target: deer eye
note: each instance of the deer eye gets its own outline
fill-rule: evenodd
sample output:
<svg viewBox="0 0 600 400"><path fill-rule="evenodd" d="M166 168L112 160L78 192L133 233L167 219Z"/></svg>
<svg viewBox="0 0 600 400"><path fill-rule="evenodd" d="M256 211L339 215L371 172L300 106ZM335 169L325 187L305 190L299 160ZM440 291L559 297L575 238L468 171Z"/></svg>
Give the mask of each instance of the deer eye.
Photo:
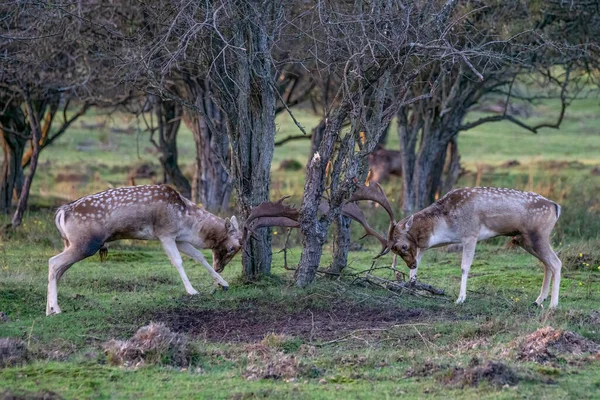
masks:
<svg viewBox="0 0 600 400"><path fill-rule="evenodd" d="M401 248L402 253L403 252L406 252L408 248L409 247L405 244L403 244Z"/></svg>

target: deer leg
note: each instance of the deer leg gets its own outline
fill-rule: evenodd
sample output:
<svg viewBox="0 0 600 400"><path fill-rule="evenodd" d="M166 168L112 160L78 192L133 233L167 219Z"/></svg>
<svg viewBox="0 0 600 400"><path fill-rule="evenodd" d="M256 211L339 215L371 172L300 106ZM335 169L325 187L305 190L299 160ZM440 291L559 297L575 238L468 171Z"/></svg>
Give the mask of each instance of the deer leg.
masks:
<svg viewBox="0 0 600 400"><path fill-rule="evenodd" d="M518 243L521 247L541 261L544 265L544 275L542 287L539 295L534 304L540 305L545 301L548 296L550 285L550 278L553 277L553 288L550 306L552 308L556 307L558 303L558 294L560 286L560 278L562 263L551 247L549 242L549 238L541 239L538 234L533 233L528 235L524 234Z"/></svg>
<svg viewBox="0 0 600 400"><path fill-rule="evenodd" d="M540 306L546 299L548 295L549 291L550 283L550 279L553 274L549 268L545 263L544 265L544 275L542 287L540 293L540 294L536 300L535 299L534 305Z"/></svg>
<svg viewBox="0 0 600 400"><path fill-rule="evenodd" d="M47 296L46 315L49 316L49 315L61 313L61 309L58 305L57 294L57 282L68 269L74 264L94 254L99 249L92 245L88 246L80 246L73 244L73 245L65 249L59 254L49 259L48 287L47 292ZM81 248L86 249L86 251L82 251Z"/></svg>
<svg viewBox="0 0 600 400"><path fill-rule="evenodd" d="M466 298L466 289L468 276L473 259L477 242L477 238L469 238L462 241L463 249L461 267L462 274L461 281L460 291L458 299L456 301L457 304L460 304L464 302Z"/></svg>
<svg viewBox="0 0 600 400"><path fill-rule="evenodd" d="M223 289L228 290L229 285L214 269L207 261L201 252L190 244L186 242L177 242L177 246L180 251L193 259L197 262L201 263L208 271L213 278Z"/></svg>
<svg viewBox="0 0 600 400"><path fill-rule="evenodd" d="M420 262L424 253L424 250L419 249L417 250L418 252L416 258L416 266L414 269L410 269L409 274L409 282L414 284L417 280L417 273Z"/></svg>
<svg viewBox="0 0 600 400"><path fill-rule="evenodd" d="M558 304L558 299L560 287L561 273L562 263L553 250L548 240L543 241L541 239L538 243L534 243L534 249L537 256L544 264L545 268L545 272L544 279L540 295L536 301L538 305L547 298L549 290L550 280L550 273L552 273L553 280L552 285L552 291L550 304L550 308L556 308Z"/></svg>
<svg viewBox="0 0 600 400"><path fill-rule="evenodd" d="M178 250L175 240L168 238L159 238L162 245L171 262L176 268L179 273L184 285L186 292L191 295L195 295L199 293L192 286L187 276L183 267L183 262Z"/></svg>

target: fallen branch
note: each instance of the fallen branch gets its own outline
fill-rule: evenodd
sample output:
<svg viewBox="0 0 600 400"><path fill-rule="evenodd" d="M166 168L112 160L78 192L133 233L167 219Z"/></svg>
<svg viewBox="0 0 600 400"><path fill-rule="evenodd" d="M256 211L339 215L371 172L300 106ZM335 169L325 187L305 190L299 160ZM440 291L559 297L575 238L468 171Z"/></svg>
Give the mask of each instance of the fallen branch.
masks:
<svg viewBox="0 0 600 400"><path fill-rule="evenodd" d="M426 291L435 295L444 295L444 290L442 289L436 288L431 285L423 283L417 282L398 282L389 280L372 275L368 273L365 276L364 281L384 288L391 291L395 292L399 292L406 291L413 294L419 294L418 291Z"/></svg>

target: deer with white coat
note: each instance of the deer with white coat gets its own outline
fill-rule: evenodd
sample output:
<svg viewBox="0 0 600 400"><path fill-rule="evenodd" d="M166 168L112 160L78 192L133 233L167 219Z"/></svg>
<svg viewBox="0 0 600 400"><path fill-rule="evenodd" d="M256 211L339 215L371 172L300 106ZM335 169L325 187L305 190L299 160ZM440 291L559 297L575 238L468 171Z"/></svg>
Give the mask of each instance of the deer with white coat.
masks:
<svg viewBox="0 0 600 400"><path fill-rule="evenodd" d="M184 270L180 252L187 255L204 266L216 282L226 291L229 285L219 274L241 248L242 232L235 217L224 220L204 210L182 196L176 190L164 185L149 185L111 189L92 195L86 196L68 204L59 207L55 216L55 223L65 245L63 252L49 259L49 270L46 315L60 313L57 296L57 282L65 272L75 263L100 252L101 259L106 258L107 250L105 243L122 239L158 240L182 279L186 292L191 295L198 293L192 286ZM199 249L212 249L213 266L209 264Z"/></svg>
<svg viewBox="0 0 600 400"><path fill-rule="evenodd" d="M391 251L395 254L393 265L395 269L396 255L400 256L410 269L410 280L416 281L419 264L425 250L450 244L462 243L462 276L459 296L456 302L461 303L465 301L468 276L473 259L477 242L497 236L514 236L513 241L541 261L544 265L544 277L540 294L534 304L541 305L548 295L551 277L553 286L551 296L550 307L555 308L558 303L562 263L550 245L550 235L561 213L561 207L556 203L536 193L519 191L512 189L479 187L455 189L430 206L398 222L396 221L390 204L381 186L372 184L368 187L361 186L359 196L353 196L352 200L371 200L380 204L387 212L391 221L388 233L387 244L377 258Z"/></svg>

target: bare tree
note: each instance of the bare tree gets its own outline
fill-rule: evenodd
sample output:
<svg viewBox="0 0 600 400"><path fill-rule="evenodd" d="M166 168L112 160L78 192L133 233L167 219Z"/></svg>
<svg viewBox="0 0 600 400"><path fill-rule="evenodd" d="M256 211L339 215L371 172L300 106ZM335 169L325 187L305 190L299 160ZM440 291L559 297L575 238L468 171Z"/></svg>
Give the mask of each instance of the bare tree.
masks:
<svg viewBox="0 0 600 400"><path fill-rule="evenodd" d="M410 89L412 96L429 95L420 101L401 107L398 114L398 129L402 153L403 199L403 211L408 214L427 206L456 183L459 170L457 136L460 132L485 123L507 120L536 134L541 128L559 128L569 101L575 94L574 82L573 63L584 56L583 47L568 41L548 19L548 14L536 5L514 1L490 4L476 9L463 5L457 5L453 12L452 30L436 27L444 43L464 51L452 57L433 61L423 68ZM520 78L529 79L536 74L538 78L535 87L546 86L545 97L555 95L561 102L561 109L554 120L536 125L531 125L508 112L513 101L534 101L540 94L526 90L528 85ZM488 96L495 96L503 103L503 110L500 114L465 123L465 119L470 109ZM464 62L453 62L462 58Z"/></svg>
<svg viewBox="0 0 600 400"><path fill-rule="evenodd" d="M0 211L10 212L13 196L19 199L11 224L15 227L20 225L27 203L32 180L35 174L40 151L51 144L67 130L69 126L90 107L83 87L94 84L90 65L93 61L85 57L88 47L75 45L69 36L77 33L67 29L68 33L63 32L72 21L62 21L54 9L46 9L43 5L26 2L14 2L1 6L3 19L0 51L3 67L0 71L0 126L4 158L0 180ZM80 94L79 109L67 117L67 109ZM53 123L59 114L63 118L61 125L53 130ZM27 166L30 170L25 178L23 168ZM26 150L28 142L31 148Z"/></svg>
<svg viewBox="0 0 600 400"><path fill-rule="evenodd" d="M338 218L340 205L349 198L357 184L363 182L366 175L366 159L375 148L393 116L400 105L418 99L408 99L408 89L422 65L414 62L414 57L443 57L441 47L420 48L415 52L415 43L420 40L430 41L426 27L422 31L412 26L412 18L421 15L429 15L436 10L427 2L414 2L410 8L397 4L361 2L332 4L320 2L316 7L311 32L315 32L314 46L319 48L317 61L323 69L341 76L341 84L331 107L327 112L322 137L307 169L303 200L300 212L300 223L303 236L303 250L296 276L296 283L300 286L306 286L313 280L320 261L323 246L330 224ZM349 240L347 221L341 219L338 224L335 248L336 258L330 270L337 272L346 264ZM324 195L329 200L328 212L320 216L317 208ZM341 128L349 121L349 132L345 133Z"/></svg>

